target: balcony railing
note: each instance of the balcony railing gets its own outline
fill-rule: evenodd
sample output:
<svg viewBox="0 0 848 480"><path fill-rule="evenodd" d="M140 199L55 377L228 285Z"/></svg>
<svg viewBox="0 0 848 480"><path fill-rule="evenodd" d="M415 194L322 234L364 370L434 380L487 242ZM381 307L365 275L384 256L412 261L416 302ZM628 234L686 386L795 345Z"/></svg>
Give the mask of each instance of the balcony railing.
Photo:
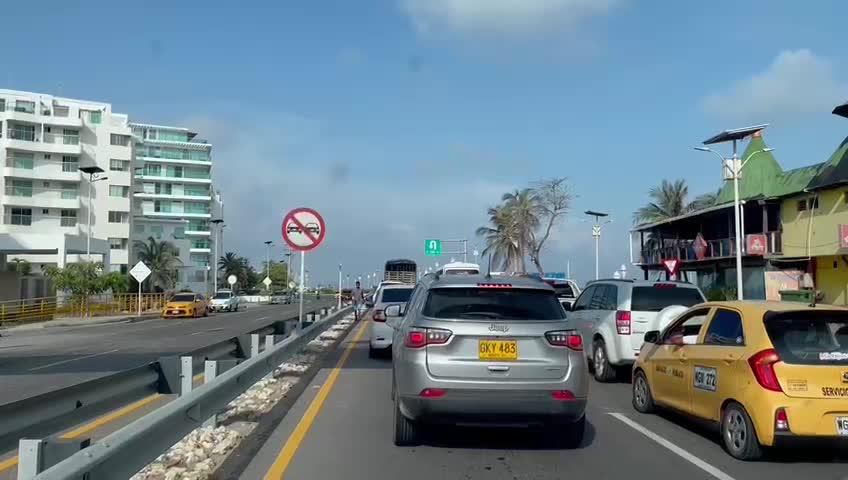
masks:
<svg viewBox="0 0 848 480"><path fill-rule="evenodd" d="M641 256L641 264L650 265L656 265L661 264L663 260L675 259L685 262L692 262L713 259L729 258L736 256L735 238L724 238L720 239L706 240L706 244L703 257L699 259L696 253L694 239L676 240L665 239L663 246L653 245L651 240L647 240ZM765 232L766 238L765 255L778 255L782 253L782 237L779 231ZM743 255L750 255L746 248L746 241L742 240Z"/></svg>
<svg viewBox="0 0 848 480"><path fill-rule="evenodd" d="M73 135L50 133L44 133L44 143L58 144L71 145L79 145L79 135Z"/></svg>
<svg viewBox="0 0 848 480"><path fill-rule="evenodd" d="M36 136L34 130L14 128L8 128L8 134L9 138L14 140L31 141L35 141Z"/></svg>

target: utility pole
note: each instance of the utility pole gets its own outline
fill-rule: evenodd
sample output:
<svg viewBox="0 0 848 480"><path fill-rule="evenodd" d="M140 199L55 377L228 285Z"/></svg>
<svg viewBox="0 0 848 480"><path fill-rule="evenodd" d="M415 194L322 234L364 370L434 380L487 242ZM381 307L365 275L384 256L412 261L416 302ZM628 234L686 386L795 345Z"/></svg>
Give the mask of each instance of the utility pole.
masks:
<svg viewBox="0 0 848 480"><path fill-rule="evenodd" d="M600 278L599 273L599 248L601 233L601 225L600 220L608 216L609 214L590 210L585 212L586 215L593 216L595 220L592 231L592 235L595 241L595 278L596 280ZM604 223L610 223L608 221Z"/></svg>
<svg viewBox="0 0 848 480"><path fill-rule="evenodd" d="M216 293L218 290L218 279L219 273L218 266L218 253L219 233L221 229L221 225L224 220L222 219L214 219L209 222L213 225L213 229L212 233L214 238L214 243L213 250L214 248L213 261L214 266L213 285L213 293Z"/></svg>

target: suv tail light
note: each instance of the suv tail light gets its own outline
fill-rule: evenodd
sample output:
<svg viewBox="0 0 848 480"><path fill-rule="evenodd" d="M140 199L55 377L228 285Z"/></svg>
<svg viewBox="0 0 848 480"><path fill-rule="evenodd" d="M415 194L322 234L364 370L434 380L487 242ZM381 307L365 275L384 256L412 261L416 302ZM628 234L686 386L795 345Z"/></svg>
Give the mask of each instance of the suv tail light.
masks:
<svg viewBox="0 0 848 480"><path fill-rule="evenodd" d="M631 335L631 311L617 311L615 316L616 322L617 333L621 335Z"/></svg>
<svg viewBox="0 0 848 480"><path fill-rule="evenodd" d="M774 349L768 349L760 352L751 357L748 362L757 381L762 387L768 390L776 392L783 392L781 387L774 370L774 364L781 361L779 354Z"/></svg>
<svg viewBox="0 0 848 480"><path fill-rule="evenodd" d="M409 330L405 340L405 346L412 349L422 348L428 345L439 345L447 343L452 335L451 331L443 329L421 328L416 327Z"/></svg>
<svg viewBox="0 0 848 480"><path fill-rule="evenodd" d="M547 332L545 335L546 340L553 346L560 347L565 347L575 351L583 351L583 345L582 338L578 332L574 330L565 330L563 331L557 331Z"/></svg>
<svg viewBox="0 0 848 480"><path fill-rule="evenodd" d="M372 319L375 322L386 322L386 316L384 310L375 310Z"/></svg>

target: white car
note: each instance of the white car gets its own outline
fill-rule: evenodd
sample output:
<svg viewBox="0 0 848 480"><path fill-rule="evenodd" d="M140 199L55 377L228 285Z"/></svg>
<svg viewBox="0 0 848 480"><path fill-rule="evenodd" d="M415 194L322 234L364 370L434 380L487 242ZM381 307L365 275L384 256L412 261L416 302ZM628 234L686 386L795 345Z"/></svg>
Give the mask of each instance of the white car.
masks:
<svg viewBox="0 0 848 480"><path fill-rule="evenodd" d="M403 305L407 303L414 288L414 285L402 284L385 284L376 292L372 320L370 323L370 335L369 356L373 358L381 354L390 355L392 345L393 329L386 322L385 308L391 305Z"/></svg>
<svg viewBox="0 0 848 480"><path fill-rule="evenodd" d="M598 382L607 382L616 378L618 369L631 368L642 346L646 332L663 329L683 309L706 301L696 285L681 282L621 280L620 279L592 281L568 310L567 317L582 335L589 366Z"/></svg>
<svg viewBox="0 0 848 480"><path fill-rule="evenodd" d="M229 312L238 311L240 307L240 302L239 297L230 290L220 290L209 300L209 310L213 311L227 311Z"/></svg>

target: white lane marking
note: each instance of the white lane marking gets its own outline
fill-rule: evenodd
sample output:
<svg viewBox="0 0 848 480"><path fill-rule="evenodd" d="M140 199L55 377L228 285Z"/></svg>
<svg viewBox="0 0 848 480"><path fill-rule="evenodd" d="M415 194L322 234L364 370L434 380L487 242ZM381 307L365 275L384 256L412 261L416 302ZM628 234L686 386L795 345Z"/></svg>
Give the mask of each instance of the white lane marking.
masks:
<svg viewBox="0 0 848 480"><path fill-rule="evenodd" d="M119 348L108 351L101 352L80 357L69 359L48 364L33 368L27 371L35 371L67 363L71 362L90 358L116 352L120 350Z"/></svg>
<svg viewBox="0 0 848 480"><path fill-rule="evenodd" d="M662 446L688 461L717 479L722 480L735 480L733 477L693 455L664 438L627 417L623 414L615 412L607 413L630 427L646 436Z"/></svg>
<svg viewBox="0 0 848 480"><path fill-rule="evenodd" d="M208 333L205 331L197 331L199 332L194 332L188 335L191 336L198 335Z"/></svg>
<svg viewBox="0 0 848 480"><path fill-rule="evenodd" d="M259 321L264 320L270 318L267 316L262 316L264 317L260 317L256 319L255 320L255 321Z"/></svg>

